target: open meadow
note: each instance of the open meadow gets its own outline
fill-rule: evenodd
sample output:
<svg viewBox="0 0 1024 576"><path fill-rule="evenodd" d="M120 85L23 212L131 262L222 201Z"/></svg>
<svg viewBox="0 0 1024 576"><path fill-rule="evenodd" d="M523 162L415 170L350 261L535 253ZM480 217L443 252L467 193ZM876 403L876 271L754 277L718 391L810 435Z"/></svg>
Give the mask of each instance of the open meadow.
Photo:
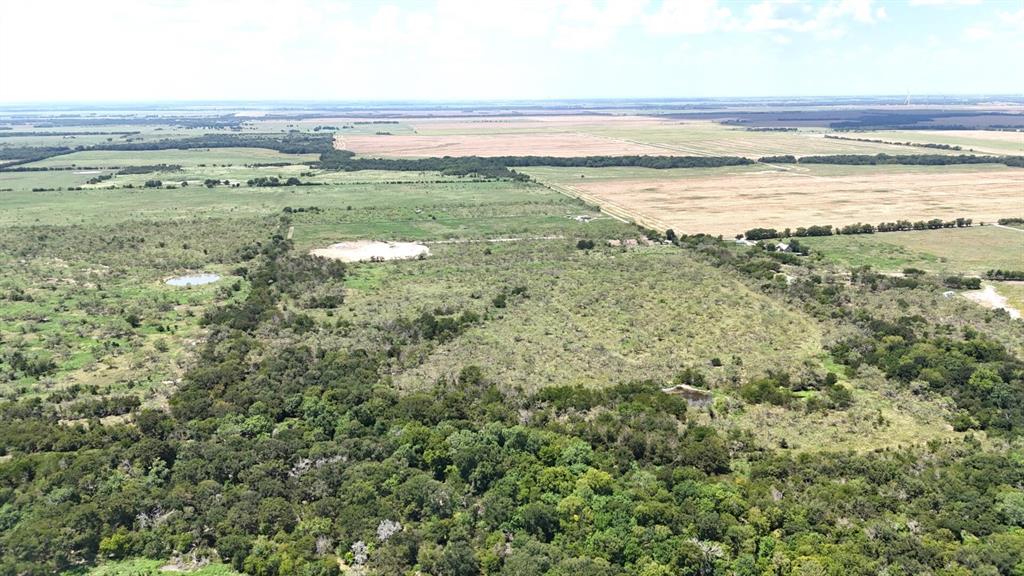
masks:
<svg viewBox="0 0 1024 576"><path fill-rule="evenodd" d="M946 229L883 233L868 235L847 235L809 238L801 240L822 253L827 260L846 267L869 266L884 272L899 272L907 268L915 268L941 274L961 274L980 276L993 269L1012 270L1024 270L1024 231L989 225L960 229Z"/></svg>

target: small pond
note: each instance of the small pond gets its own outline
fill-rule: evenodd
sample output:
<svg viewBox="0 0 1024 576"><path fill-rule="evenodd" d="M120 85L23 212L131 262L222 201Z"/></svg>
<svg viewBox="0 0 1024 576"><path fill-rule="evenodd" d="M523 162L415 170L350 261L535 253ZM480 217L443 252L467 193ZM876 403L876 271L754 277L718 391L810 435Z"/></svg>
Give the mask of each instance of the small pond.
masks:
<svg viewBox="0 0 1024 576"><path fill-rule="evenodd" d="M219 275L210 273L203 273L201 274L197 274L174 277L166 280L166 284L173 286L182 287L195 286L209 284L217 281L221 278Z"/></svg>

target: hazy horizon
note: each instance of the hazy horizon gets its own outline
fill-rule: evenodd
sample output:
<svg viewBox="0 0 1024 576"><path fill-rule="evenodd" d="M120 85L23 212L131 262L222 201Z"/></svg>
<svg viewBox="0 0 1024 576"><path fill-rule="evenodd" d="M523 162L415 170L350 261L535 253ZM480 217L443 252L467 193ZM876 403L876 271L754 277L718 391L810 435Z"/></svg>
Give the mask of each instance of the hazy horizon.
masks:
<svg viewBox="0 0 1024 576"><path fill-rule="evenodd" d="M676 104L695 103L750 104L765 103L783 105L839 106L861 104L879 106L906 105L905 99L909 97L911 106L942 106L1004 104L1024 105L1024 93L966 93L903 94L843 94L722 96L688 97L592 97L515 99L511 98L441 99L399 99L381 98L351 99L294 98L286 99L200 99L146 100L102 100L0 101L0 109L57 109L72 110L78 107L103 109L116 107L139 108L157 107L171 109L178 107L212 108L241 107L259 110L271 107L282 109L319 107L334 108L379 108L403 106L413 107L479 105L486 107L520 107L545 104L556 105L571 105L594 104L585 108L618 108L612 104L663 104L666 108Z"/></svg>

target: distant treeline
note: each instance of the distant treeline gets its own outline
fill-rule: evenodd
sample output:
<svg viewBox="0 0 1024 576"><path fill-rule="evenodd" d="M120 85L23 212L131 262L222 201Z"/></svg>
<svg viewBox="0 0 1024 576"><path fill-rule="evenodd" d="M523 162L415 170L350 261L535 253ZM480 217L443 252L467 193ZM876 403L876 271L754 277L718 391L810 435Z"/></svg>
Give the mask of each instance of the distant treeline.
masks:
<svg viewBox="0 0 1024 576"><path fill-rule="evenodd" d="M741 157L652 156L585 156L577 157L521 156L481 157L475 156L408 159L354 158L354 154L348 151L332 150L321 155L320 168L349 171L370 170L413 171L438 171L448 175L464 175L473 173L488 177L510 178L524 180L529 178L509 168L539 166L570 167L637 167L657 169L734 166L753 164L752 160Z"/></svg>
<svg viewBox="0 0 1024 576"><path fill-rule="evenodd" d="M795 132L799 130L794 127L747 127L745 131L754 132Z"/></svg>
<svg viewBox="0 0 1024 576"><path fill-rule="evenodd" d="M149 165L129 166L120 169L117 173L119 175L146 174L156 172L175 172L182 171L182 166L175 164L162 164Z"/></svg>
<svg viewBox="0 0 1024 576"><path fill-rule="evenodd" d="M846 131L897 130L903 131L916 130L924 130L963 131L967 130L978 131L989 131L1012 132L1021 131L1024 127L1015 125L994 124L985 126L957 124L933 124L929 125L909 124L864 124L852 122L836 122L829 125L831 129L839 131Z"/></svg>
<svg viewBox="0 0 1024 576"><path fill-rule="evenodd" d="M66 126L72 127L85 126L142 126L165 125L188 128L209 128L218 129L229 128L238 129L249 119L231 114L202 117L197 116L119 115L99 117L91 116L76 116L72 115L56 117L50 116L27 116L7 117L8 120L22 124L30 124L35 128L50 128Z"/></svg>
<svg viewBox="0 0 1024 576"><path fill-rule="evenodd" d="M872 234L878 232L888 232L969 227L973 225L973 220L969 218L957 218L953 220L946 221L937 218L926 221L922 220L913 222L906 220L900 220L893 222L883 222L876 225L864 223L851 224L840 227L834 227L830 225L815 225L807 227L799 227L794 230L787 228L781 231L773 228L753 228L738 237L744 237L748 240L757 241L777 238L864 234Z"/></svg>
<svg viewBox="0 0 1024 576"><path fill-rule="evenodd" d="M813 164L852 165L950 165L999 163L1013 167L1024 167L1024 156L996 156L923 154L891 155L882 153L874 155L859 155L855 154L835 155L821 155L805 156L798 158L792 155L766 156L758 160L764 163L790 163Z"/></svg>
<svg viewBox="0 0 1024 576"><path fill-rule="evenodd" d="M103 143L89 146L13 147L0 149L0 169L8 169L16 165L29 163L55 156L81 151L140 151L182 149L241 147L272 149L285 154L319 154L333 149L333 137L329 134L314 134L289 133L285 134L210 134L194 137L118 143Z"/></svg>
<svg viewBox="0 0 1024 576"><path fill-rule="evenodd" d="M409 159L354 158L354 152L333 149L327 152L321 153L319 165L322 169L348 171L377 170L400 171L437 171L449 176L462 176L472 174L493 178L508 178L518 180L529 180L528 176L514 172L492 158L470 157L453 157Z"/></svg>
<svg viewBox="0 0 1024 576"><path fill-rule="evenodd" d="M825 134L824 137L830 139L844 140L871 143L878 143L891 145L950 150L961 151L963 147L947 144L922 143L907 141L903 142L889 141L879 139L857 138Z"/></svg>
<svg viewBox="0 0 1024 576"><path fill-rule="evenodd" d="M38 147L10 147L0 148L0 169L36 161L55 156L72 152L74 149L64 146L40 146Z"/></svg>
<svg viewBox="0 0 1024 576"><path fill-rule="evenodd" d="M264 134L249 135L245 134L211 134L195 137L139 142L95 145L81 149L90 150L138 151L151 150L241 147L266 148L289 154L302 154L321 153L333 148L333 136L329 135L292 133L278 135Z"/></svg>
<svg viewBox="0 0 1024 576"><path fill-rule="evenodd" d="M503 165L513 167L545 166L560 167L588 167L592 168L609 167L634 167L658 169L689 168L704 168L749 165L755 163L750 158L731 156L634 156L592 156L570 157L532 156L508 156L492 158Z"/></svg>
<svg viewBox="0 0 1024 576"><path fill-rule="evenodd" d="M89 136L93 135L102 136L113 136L136 135L141 133L138 131L112 131L108 132L96 131L62 131L44 132L22 131L5 131L0 134L0 138L15 137L62 136Z"/></svg>
<svg viewBox="0 0 1024 576"><path fill-rule="evenodd" d="M1002 218L997 221L1000 225L1024 224L1024 218L1018 217L1012 217L1010 218Z"/></svg>

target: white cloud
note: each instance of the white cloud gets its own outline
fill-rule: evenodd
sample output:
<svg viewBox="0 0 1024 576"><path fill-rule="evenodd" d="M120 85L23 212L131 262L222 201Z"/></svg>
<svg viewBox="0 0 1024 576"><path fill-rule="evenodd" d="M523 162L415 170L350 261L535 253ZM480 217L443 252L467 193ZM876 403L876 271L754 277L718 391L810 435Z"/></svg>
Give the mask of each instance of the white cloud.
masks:
<svg viewBox="0 0 1024 576"><path fill-rule="evenodd" d="M988 40L999 37L1014 38L1021 40L1024 36L1024 8L1014 12L1000 12L992 19L976 22L964 29L964 35L968 40L977 41Z"/></svg>
<svg viewBox="0 0 1024 576"><path fill-rule="evenodd" d="M979 4L982 0L910 0L910 5L915 6L941 6L964 5L974 5Z"/></svg>
<svg viewBox="0 0 1024 576"><path fill-rule="evenodd" d="M416 99L529 98L669 94L684 95L801 89L821 93L854 77L875 83L878 58L860 57L857 46L880 44L896 28L909 44L926 46L929 38L960 38L957 48L969 64L940 76L934 85L983 74L992 80L976 89L994 92L990 86L1014 86L1014 78L998 58L968 57L975 54L1012 53L1024 38L1024 10L1017 5L963 9L967 19L931 18L933 11L896 9L894 4L857 0L772 0L746 4L737 0L524 0L506 3L475 0L288 0L36 0L28 1L0 0L0 51L4 66L0 82L0 101L186 99ZM828 71L812 77L782 70L779 51L820 70L830 50L853 59L843 73ZM663 74L671 66L687 74ZM993 63L978 73L977 61ZM827 44L818 40L844 38ZM901 63L901 72L914 65Z"/></svg>
<svg viewBox="0 0 1024 576"><path fill-rule="evenodd" d="M813 33L820 37L840 37L846 33L846 24L849 20L866 26L889 17L884 6L875 8L872 0L850 0L832 1L816 7L812 5L792 0L765 0L759 3L749 6L746 12L747 19L744 29L755 32L783 30L798 33Z"/></svg>
<svg viewBox="0 0 1024 576"><path fill-rule="evenodd" d="M729 29L735 27L735 21L731 12L728 8L720 6L716 0L664 0L662 4L658 10L644 18L645 27L649 33L661 35L700 34L723 29Z"/></svg>
<svg viewBox="0 0 1024 576"><path fill-rule="evenodd" d="M589 0L566 0L559 11L556 4L548 8L557 11L561 24L555 27L555 37L552 44L555 48L579 51L590 50L605 47L615 38L621 29L632 24L641 16L646 2L629 0L610 0L607 4L600 6ZM522 5L531 4L527 2Z"/></svg>
<svg viewBox="0 0 1024 576"><path fill-rule="evenodd" d="M967 39L975 41L984 40L992 37L993 33L992 29L984 25L969 26L965 31L964 34Z"/></svg>

